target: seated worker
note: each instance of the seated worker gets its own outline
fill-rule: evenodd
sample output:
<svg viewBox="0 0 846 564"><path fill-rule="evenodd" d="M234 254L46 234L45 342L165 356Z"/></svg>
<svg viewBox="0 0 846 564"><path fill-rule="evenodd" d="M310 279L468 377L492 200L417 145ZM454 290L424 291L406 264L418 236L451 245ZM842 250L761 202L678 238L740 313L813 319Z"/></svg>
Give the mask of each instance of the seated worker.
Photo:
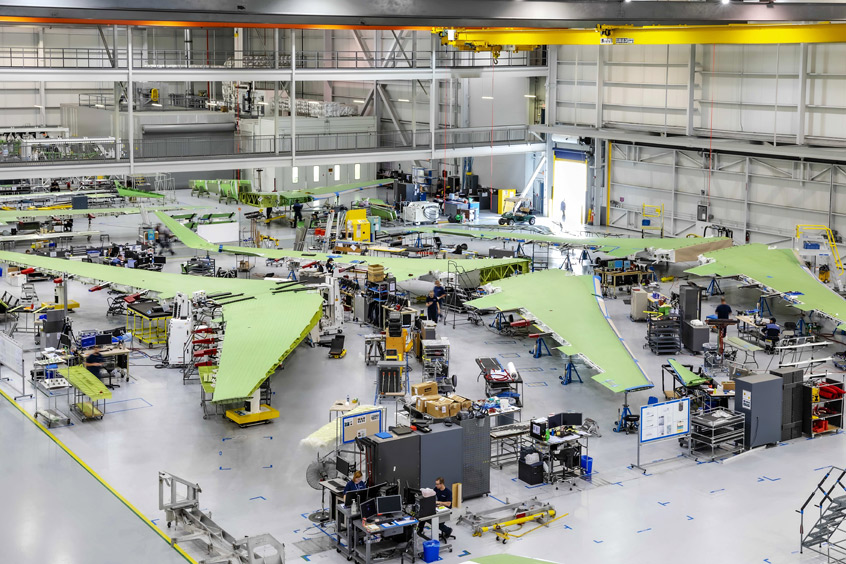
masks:
<svg viewBox="0 0 846 564"><path fill-rule="evenodd" d="M780 326L776 323L776 319L771 317L768 324L766 324L762 331L764 340L769 343L768 350L769 352L773 352L775 345L779 338L780 334Z"/></svg>
<svg viewBox="0 0 846 564"><path fill-rule="evenodd" d="M100 352L100 348L95 345L89 355L84 359L84 366L93 374L99 378L107 377L108 373L105 367L106 360Z"/></svg>
<svg viewBox="0 0 846 564"><path fill-rule="evenodd" d="M363 479L363 475L361 471L356 470L353 475L352 479L348 481L344 488L342 495L344 496L348 493L352 491L358 490L362 490L367 488L366 482Z"/></svg>
<svg viewBox="0 0 846 564"><path fill-rule="evenodd" d="M452 508L452 489L446 488L443 476L436 478L435 488L436 504L439 507ZM444 523L439 523L440 534L440 538L445 544L450 538L455 539L456 537L452 534L453 530Z"/></svg>

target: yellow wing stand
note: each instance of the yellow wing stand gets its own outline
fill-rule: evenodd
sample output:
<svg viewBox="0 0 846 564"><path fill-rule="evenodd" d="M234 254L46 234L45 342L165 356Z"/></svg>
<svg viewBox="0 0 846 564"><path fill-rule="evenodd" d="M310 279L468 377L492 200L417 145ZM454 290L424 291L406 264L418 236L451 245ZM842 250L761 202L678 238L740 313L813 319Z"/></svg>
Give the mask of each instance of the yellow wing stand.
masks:
<svg viewBox="0 0 846 564"><path fill-rule="evenodd" d="M542 511L510 520L483 527L474 533L474 536L480 536L485 532L492 532L497 536L497 541L506 544L509 539L514 538L520 538L542 527L547 527L552 523L568 515L567 513L557 516L555 509L550 509L546 511ZM531 522L537 522L538 526L518 534L514 531L509 531L505 530L506 527L519 526Z"/></svg>

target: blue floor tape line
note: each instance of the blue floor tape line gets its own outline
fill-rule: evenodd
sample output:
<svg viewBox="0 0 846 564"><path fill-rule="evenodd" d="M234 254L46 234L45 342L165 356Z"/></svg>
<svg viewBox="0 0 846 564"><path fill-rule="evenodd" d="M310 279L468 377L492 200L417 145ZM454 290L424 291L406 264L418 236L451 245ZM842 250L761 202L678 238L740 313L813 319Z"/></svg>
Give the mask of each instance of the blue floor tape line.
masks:
<svg viewBox="0 0 846 564"><path fill-rule="evenodd" d="M506 502L501 500L498 498L492 495L489 495L490 498L495 500L503 504L506 504Z"/></svg>

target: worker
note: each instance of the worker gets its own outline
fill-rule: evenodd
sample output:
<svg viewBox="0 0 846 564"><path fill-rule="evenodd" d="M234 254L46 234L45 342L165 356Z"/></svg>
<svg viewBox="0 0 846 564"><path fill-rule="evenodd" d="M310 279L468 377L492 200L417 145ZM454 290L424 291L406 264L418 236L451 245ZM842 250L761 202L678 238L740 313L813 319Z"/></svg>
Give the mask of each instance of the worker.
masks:
<svg viewBox="0 0 846 564"><path fill-rule="evenodd" d="M435 297L438 301L439 306L442 306L444 302L444 297L446 293L445 289L438 278L434 283L433 293Z"/></svg>
<svg viewBox="0 0 846 564"><path fill-rule="evenodd" d="M561 218L561 222L564 223L566 219L566 203L564 199L562 199L560 204Z"/></svg>
<svg viewBox="0 0 846 564"><path fill-rule="evenodd" d="M165 227L160 224L156 224L156 230L157 242L161 247L162 255L166 249L169 251L171 255L175 255L171 245L171 234L169 230Z"/></svg>
<svg viewBox="0 0 846 564"><path fill-rule="evenodd" d="M439 321L440 309L440 304L438 300L435 296L434 291L429 291L426 301L427 311L427 315L428 319L437 323Z"/></svg>
<svg viewBox="0 0 846 564"><path fill-rule="evenodd" d="M768 323L764 327L762 331L764 340L769 344L766 351L772 353L779 338L780 332L781 330L774 317L771 317Z"/></svg>
<svg viewBox="0 0 846 564"><path fill-rule="evenodd" d="M334 260L332 257L328 257L326 263L326 271L331 275L334 271L335 266L334 264Z"/></svg>
<svg viewBox="0 0 846 564"><path fill-rule="evenodd" d="M436 478L435 488L436 504L439 507L451 508L453 499L451 489L446 488L443 476ZM453 530L442 521L439 525L441 540L445 543L451 538L456 538L452 534Z"/></svg>
<svg viewBox="0 0 846 564"><path fill-rule="evenodd" d="M303 217L302 213L303 205L301 202L295 202L292 207L294 214L294 220L293 227L296 228L301 220L303 222Z"/></svg>
<svg viewBox="0 0 846 564"><path fill-rule="evenodd" d="M366 482L363 480L363 476L362 471L356 470L353 475L351 480L348 481L344 488L343 493L344 496L351 491L362 490L367 488Z"/></svg>
<svg viewBox="0 0 846 564"><path fill-rule="evenodd" d="M100 352L99 347L95 346L89 355L84 359L84 366L93 374L99 378L107 377L108 373L104 366L106 362L105 358Z"/></svg>
<svg viewBox="0 0 846 564"><path fill-rule="evenodd" d="M721 303L715 308L715 312L718 320L726 320L730 319L732 311L731 307L727 304L725 298L721 298ZM727 336L726 335L727 326L723 325L719 329L723 337Z"/></svg>

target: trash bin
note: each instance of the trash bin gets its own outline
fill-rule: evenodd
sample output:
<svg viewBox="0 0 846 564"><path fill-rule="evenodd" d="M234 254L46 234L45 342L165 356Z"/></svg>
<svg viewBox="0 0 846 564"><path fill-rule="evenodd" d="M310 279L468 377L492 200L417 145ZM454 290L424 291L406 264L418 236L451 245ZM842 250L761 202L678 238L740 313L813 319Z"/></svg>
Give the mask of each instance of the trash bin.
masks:
<svg viewBox="0 0 846 564"><path fill-rule="evenodd" d="M585 475L592 475L592 468L593 458L586 455L581 455L581 467L583 470Z"/></svg>
<svg viewBox="0 0 846 564"><path fill-rule="evenodd" d="M436 562L439 558L440 544L438 540L423 541L423 558L424 562L429 563Z"/></svg>

